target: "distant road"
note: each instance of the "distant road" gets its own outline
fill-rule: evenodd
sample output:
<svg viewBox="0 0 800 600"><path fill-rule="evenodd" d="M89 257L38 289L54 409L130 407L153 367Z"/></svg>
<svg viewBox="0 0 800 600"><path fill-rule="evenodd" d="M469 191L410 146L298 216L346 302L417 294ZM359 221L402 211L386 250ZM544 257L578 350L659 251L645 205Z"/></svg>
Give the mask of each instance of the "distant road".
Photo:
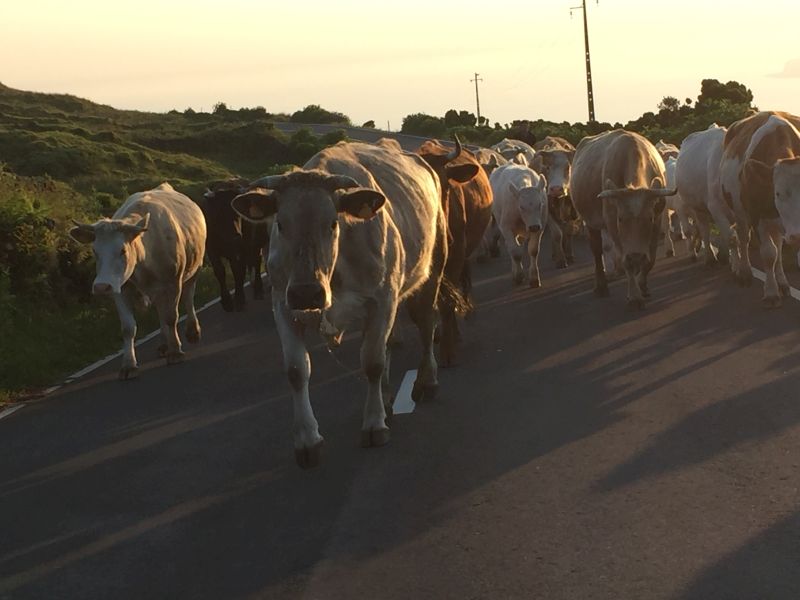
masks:
<svg viewBox="0 0 800 600"><path fill-rule="evenodd" d="M335 131L344 130L350 139L374 143L382 138L391 138L397 140L403 149L410 151L414 151L425 141L432 138L404 134L377 129L356 127L350 127L339 125L315 124L306 124L283 122L274 123L275 128L284 133L291 134L301 129L307 129L316 135L323 135ZM447 145L452 145L453 141L438 140Z"/></svg>

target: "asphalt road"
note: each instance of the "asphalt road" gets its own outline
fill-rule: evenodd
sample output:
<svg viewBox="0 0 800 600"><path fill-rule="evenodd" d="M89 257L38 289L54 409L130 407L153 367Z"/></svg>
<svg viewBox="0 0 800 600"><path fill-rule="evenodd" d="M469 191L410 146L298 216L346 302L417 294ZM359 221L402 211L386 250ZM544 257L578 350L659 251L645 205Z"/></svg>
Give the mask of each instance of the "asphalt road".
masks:
<svg viewBox="0 0 800 600"><path fill-rule="evenodd" d="M266 304L251 301L245 314L224 314L218 305L201 314L204 339L180 366L163 367L152 342L140 348L143 370L138 381L116 382L117 361L0 421L0 598L338 598L713 599L800 599L800 404L798 400L800 303L790 300L778 311L760 308L761 287L738 289L724 269L708 269L682 258L659 260L651 282L652 298L644 312L626 311L623 282L613 282L609 299L594 299L586 248L577 266L557 272L544 256L543 289L512 288L505 258L475 266L477 314L464 325L460 366L442 371L440 397L394 419L390 445L377 449L360 449L360 414L366 386L357 371L358 339L347 339L334 360L319 346L313 352L312 399L326 443L321 468L304 472L293 463L291 411L274 325ZM405 346L393 356L394 387L416 364L417 341L411 326L405 323Z"/></svg>

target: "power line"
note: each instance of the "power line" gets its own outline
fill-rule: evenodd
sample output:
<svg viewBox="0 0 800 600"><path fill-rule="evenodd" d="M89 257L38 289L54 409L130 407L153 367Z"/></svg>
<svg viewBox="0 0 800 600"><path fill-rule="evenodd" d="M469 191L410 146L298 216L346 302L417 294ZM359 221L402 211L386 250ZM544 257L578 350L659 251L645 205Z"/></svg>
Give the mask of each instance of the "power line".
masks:
<svg viewBox="0 0 800 600"><path fill-rule="evenodd" d="M595 115L593 90L591 68L588 27L586 0L582 0L581 6L575 6L570 8L570 16L573 16L571 11L581 9L583 13L583 17L585 44L586 78L587 82L587 94L589 118L590 123L596 121ZM599 5L599 0L596 1Z"/></svg>
<svg viewBox="0 0 800 600"><path fill-rule="evenodd" d="M475 83L476 104L477 112L477 123L479 127L481 123L480 107L479 98L478 82L484 80L481 78L479 78L479 74L474 72L474 79L469 81Z"/></svg>

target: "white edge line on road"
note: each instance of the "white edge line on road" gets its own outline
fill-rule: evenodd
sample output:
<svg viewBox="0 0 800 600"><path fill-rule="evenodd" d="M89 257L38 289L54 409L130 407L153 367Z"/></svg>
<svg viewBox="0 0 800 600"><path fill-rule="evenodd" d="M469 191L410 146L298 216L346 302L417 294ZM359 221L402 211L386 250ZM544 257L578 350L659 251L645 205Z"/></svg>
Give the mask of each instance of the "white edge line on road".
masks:
<svg viewBox="0 0 800 600"><path fill-rule="evenodd" d="M393 414L409 414L414 411L416 404L411 397L411 393L413 388L413 384L416 379L417 374L417 370L410 370L405 373L393 405Z"/></svg>
<svg viewBox="0 0 800 600"><path fill-rule="evenodd" d="M24 407L24 404L16 404L12 405L5 409L0 412L0 420L12 414L18 410Z"/></svg>
<svg viewBox="0 0 800 600"><path fill-rule="evenodd" d="M753 267L751 267L752 272L754 277L758 279L763 282L767 281L766 280L766 274L763 272ZM800 301L800 291L795 288L790 286L790 296L796 300Z"/></svg>
<svg viewBox="0 0 800 600"><path fill-rule="evenodd" d="M70 383L103 366L114 359L122 356L123 351L117 351L66 377L62 383L49 387L42 392L42 396L46 396L56 391L65 385ZM135 347L138 347L148 342L160 334L160 328L135 341ZM196 313L200 313L221 301L220 296L207 302L201 307L196 309ZM185 321L186 315L179 317L178 323ZM244 283L244 287L250 287L250 281ZM262 278L267 274L263 273ZM231 294L235 290L230 290Z"/></svg>

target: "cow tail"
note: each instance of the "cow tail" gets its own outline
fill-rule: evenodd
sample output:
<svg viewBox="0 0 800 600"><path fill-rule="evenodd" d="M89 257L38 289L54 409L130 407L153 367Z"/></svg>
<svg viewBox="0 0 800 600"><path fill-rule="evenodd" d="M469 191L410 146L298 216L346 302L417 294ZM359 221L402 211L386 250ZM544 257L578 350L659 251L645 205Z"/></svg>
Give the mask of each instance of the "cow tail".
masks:
<svg viewBox="0 0 800 600"><path fill-rule="evenodd" d="M462 291L462 287L459 282L454 282L446 275L442 278L438 302L440 310L452 309L457 313L464 315L469 314L474 309L474 305L468 296Z"/></svg>

